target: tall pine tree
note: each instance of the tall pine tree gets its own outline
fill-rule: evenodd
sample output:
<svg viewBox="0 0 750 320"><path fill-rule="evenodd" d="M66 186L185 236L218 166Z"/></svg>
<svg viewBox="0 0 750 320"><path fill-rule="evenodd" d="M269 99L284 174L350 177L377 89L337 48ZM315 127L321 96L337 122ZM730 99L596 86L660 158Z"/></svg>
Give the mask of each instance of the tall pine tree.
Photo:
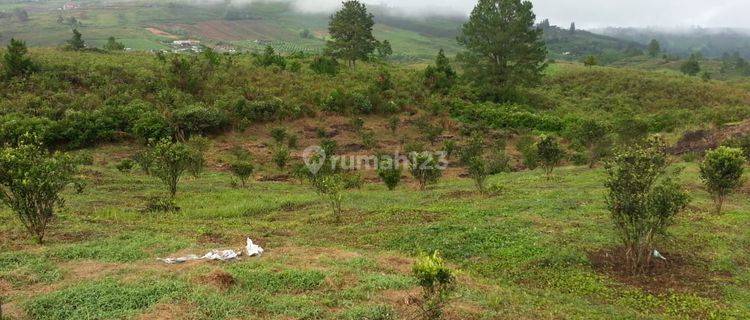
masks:
<svg viewBox="0 0 750 320"><path fill-rule="evenodd" d="M76 29L73 29L73 37L67 42L69 48L76 51L81 50L85 48L85 43L80 32Z"/></svg>
<svg viewBox="0 0 750 320"><path fill-rule="evenodd" d="M375 50L378 43L372 34L372 30L374 25L374 18L372 14L368 13L365 4L355 0L343 2L342 9L333 14L329 23L329 33L333 40L327 42L327 50L335 57L348 61L349 65L353 67L357 60L366 60L371 53Z"/></svg>
<svg viewBox="0 0 750 320"><path fill-rule="evenodd" d="M661 52L661 48L660 44L656 39L652 39L649 45L648 50L649 54L651 57L655 57Z"/></svg>
<svg viewBox="0 0 750 320"><path fill-rule="evenodd" d="M542 30L534 27L535 19L531 2L518 0L480 0L472 12L469 21L464 24L458 42L468 49L458 57L463 64L466 76L476 84L483 87L488 99L501 100L508 98L508 94L512 95L518 86L537 84L541 79L544 68L547 51L542 38Z"/></svg>
<svg viewBox="0 0 750 320"><path fill-rule="evenodd" d="M3 71L6 78L21 77L29 74L35 71L36 67L35 66L27 55L28 51L24 41L17 40L12 38L3 57Z"/></svg>

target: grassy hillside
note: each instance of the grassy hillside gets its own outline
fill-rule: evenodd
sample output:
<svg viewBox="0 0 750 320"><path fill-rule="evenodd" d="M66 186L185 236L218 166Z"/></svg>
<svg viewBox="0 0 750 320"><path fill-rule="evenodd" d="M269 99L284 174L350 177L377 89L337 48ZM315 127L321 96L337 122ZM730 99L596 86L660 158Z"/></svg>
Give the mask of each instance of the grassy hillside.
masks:
<svg viewBox="0 0 750 320"><path fill-rule="evenodd" d="M617 271L606 257L618 243L603 202L602 171L575 167L562 168L550 181L539 171L503 174L492 177L490 183L501 187L491 196L476 194L470 180L450 177L428 192L418 192L413 184L402 185L394 193L375 183L345 194L345 220L339 224L332 222L325 203L306 186L291 182L254 182L246 189L231 188L229 174L214 168L198 179L187 179L177 200L182 212L171 214L139 214L144 197L162 193L155 180L140 173L122 174L113 167L117 161L134 153L132 146L110 146L93 150L95 165L86 167L86 178L94 181L83 194L68 194L69 204L53 225L47 246L30 244L12 214L0 209L0 287L6 299L4 312L12 317L54 319L77 318L166 318L179 314L179 318L246 319L372 319L404 319L417 315L418 286L410 275L414 256L423 250L440 250L453 268L460 270L457 289L447 306L446 319L577 318L600 319L625 318L662 319L706 318L725 319L749 317L750 281L747 246L748 206L745 193L732 198L724 215L710 215L710 197L698 186L696 165L687 165L680 180L689 186L694 201L689 211L679 217L669 241L658 249L671 261L648 277L632 277ZM238 248L248 235L267 250L263 256L232 263L191 263L168 267L154 258L204 252L214 248ZM211 154L223 153L226 143L260 144L269 140L264 130L263 134L219 139ZM274 169L263 167L257 179Z"/></svg>
<svg viewBox="0 0 750 320"><path fill-rule="evenodd" d="M450 267L458 271L457 285L446 306L446 319L742 319L750 317L750 243L747 186L727 200L725 214L711 214L714 204L699 180L697 164L672 157L671 170L693 200L657 249L669 260L656 263L645 275L632 275L617 259L624 256L605 201L604 169L579 166L581 152L567 136L568 129L582 119L599 120L618 141L637 130L667 135L671 143L690 129L721 129L723 124L750 119L750 85L744 82L706 81L669 72L583 66L564 62L552 64L539 87L521 90L513 103L489 103L477 98L477 90L462 78L443 95L426 89L421 66L365 62L331 75L314 72L315 56L264 57L255 54L195 55L160 55L143 52L66 51L53 48L33 48L29 56L40 69L28 77L3 80L0 90L0 143L13 144L28 131L37 134L50 148L70 151L87 162L80 174L86 185L82 192L65 191L66 205L50 225L46 245L34 244L10 209L0 207L0 290L4 315L22 319L186 318L191 319L409 319L418 315L422 295L411 268L419 253L440 250ZM291 167L300 163L305 147L335 142L339 155L391 154L419 146L431 151L464 146L472 133L486 134L486 148L503 169L489 178L487 193L479 193L455 152L440 181L422 192L407 170L395 191L388 191L372 169L349 174L362 185L342 191L343 213L340 223L332 217L328 201L296 178ZM165 188L157 179L138 170L117 169L126 160L138 158L150 138L181 138L189 134L210 137L204 173L183 177L175 201L179 212L156 212L144 209L156 199L164 199ZM534 142L541 133L558 136L567 155L551 176L529 168L520 142ZM194 262L167 266L155 259L241 247L248 235L267 250L263 256L227 263ZM249 186L242 189L228 171L236 149L248 152L255 170ZM283 148L271 136L281 128L297 139ZM273 160L278 149L289 149L291 160L281 169Z"/></svg>

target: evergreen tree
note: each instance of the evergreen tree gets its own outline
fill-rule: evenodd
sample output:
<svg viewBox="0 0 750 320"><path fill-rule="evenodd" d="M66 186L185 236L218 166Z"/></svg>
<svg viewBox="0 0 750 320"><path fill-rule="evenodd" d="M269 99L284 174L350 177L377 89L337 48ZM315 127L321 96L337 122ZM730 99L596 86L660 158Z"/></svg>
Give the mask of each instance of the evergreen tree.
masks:
<svg viewBox="0 0 750 320"><path fill-rule="evenodd" d="M496 94L512 92L514 88L520 85L529 85L538 83L542 76L542 72L546 65L545 61L547 52L542 36L543 31L534 27L536 17L533 12L531 2L518 0L480 0L472 12L469 21L464 24L458 42L468 50L459 56L463 64L467 78L480 85L492 91L484 93ZM503 97L493 96L497 100Z"/></svg>
<svg viewBox="0 0 750 320"><path fill-rule="evenodd" d="M121 51L125 49L124 45L122 43L118 42L117 42L115 38L111 36L111 37L108 38L108 42L104 45L104 49L110 51Z"/></svg>
<svg viewBox="0 0 750 320"><path fill-rule="evenodd" d="M456 74L452 67L451 67L449 59L446 57L443 48L437 54L435 66L430 65L425 70L424 76L425 78L424 82L426 87L433 92L438 92L445 93L452 87L455 82Z"/></svg>
<svg viewBox="0 0 750 320"><path fill-rule="evenodd" d="M84 49L85 47L86 46L81 34L77 29L73 29L73 37L67 42L70 49L78 51Z"/></svg>
<svg viewBox="0 0 750 320"><path fill-rule="evenodd" d="M650 56L652 57L656 57L661 51L660 43L655 39L652 39L649 45L648 50Z"/></svg>
<svg viewBox="0 0 750 320"><path fill-rule="evenodd" d="M598 65L598 61L595 55L590 55L586 57L583 62L585 66L590 67Z"/></svg>
<svg viewBox="0 0 750 320"><path fill-rule="evenodd" d="M394 53L393 52L390 42L387 40L385 40L381 42L377 42L376 48L377 52L377 56L381 59L385 59Z"/></svg>
<svg viewBox="0 0 750 320"><path fill-rule="evenodd" d="M6 51L3 56L3 70L6 77L9 78L27 75L35 71L35 67L31 60L27 55L28 50L24 42L19 40L11 39Z"/></svg>
<svg viewBox="0 0 750 320"><path fill-rule="evenodd" d="M686 62L681 66L681 70L684 74L688 75L693 76L697 75L701 70L701 69L698 56L694 54L692 54Z"/></svg>
<svg viewBox="0 0 750 320"><path fill-rule="evenodd" d="M350 66L354 67L356 60L366 60L371 53L376 49L377 41L372 34L372 30L374 23L374 18L372 14L368 13L365 4L355 0L343 2L343 8L332 15L329 24L329 33L333 40L327 42L327 50L335 57L347 60Z"/></svg>

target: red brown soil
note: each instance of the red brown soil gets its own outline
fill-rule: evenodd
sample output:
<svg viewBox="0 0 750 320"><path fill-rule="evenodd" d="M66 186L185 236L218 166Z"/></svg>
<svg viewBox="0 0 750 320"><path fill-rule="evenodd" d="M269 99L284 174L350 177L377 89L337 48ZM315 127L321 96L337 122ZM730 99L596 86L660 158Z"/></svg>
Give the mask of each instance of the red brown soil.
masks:
<svg viewBox="0 0 750 320"><path fill-rule="evenodd" d="M590 253L589 258L594 268L599 272L607 275L624 284L639 288L653 294L661 294L671 292L693 293L704 296L713 297L720 297L722 293L722 286L731 278L731 274L709 271L705 263L698 258L687 254L672 252L665 252L661 253L668 260L655 259L643 274L634 274L625 263L625 251L622 247L615 249L606 249Z"/></svg>

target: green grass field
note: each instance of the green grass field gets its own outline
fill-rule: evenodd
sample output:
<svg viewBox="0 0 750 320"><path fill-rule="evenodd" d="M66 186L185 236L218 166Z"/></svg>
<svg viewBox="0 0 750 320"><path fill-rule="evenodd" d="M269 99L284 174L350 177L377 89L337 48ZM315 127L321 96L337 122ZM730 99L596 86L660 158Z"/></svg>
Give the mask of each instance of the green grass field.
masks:
<svg viewBox="0 0 750 320"><path fill-rule="evenodd" d="M417 314L413 298L419 296L418 287L410 272L415 255L437 249L459 273L458 286L448 303L448 319L741 319L750 317L750 220L747 188L731 198L723 215L710 214L711 203L697 180L697 165L679 162L681 183L690 190L692 201L688 211L679 216L672 234L660 249L670 261L652 276L632 277L601 267L598 261L619 244L604 205L603 170L578 167L560 168L549 181L540 170L494 175L489 182L499 190L490 196L479 195L469 179L447 178L429 191L419 192L414 185L404 184L391 193L376 181L345 195L343 223L334 223L326 205L308 186L293 182L253 182L245 189L231 188L229 174L212 169L197 179L186 177L176 200L182 211L171 214L139 213L147 196L163 194L163 187L152 178L138 172L124 174L113 168L118 159L133 152L130 146L109 146L95 149L95 165L83 168L89 185L82 194L66 193L67 205L51 227L47 245L34 245L9 210L0 210L0 288L5 300L3 311L11 317L45 319L163 318L208 319L408 319ZM216 248L240 248L248 235L267 250L264 255L229 263L196 262L172 266L163 264L155 258L203 252Z"/></svg>

